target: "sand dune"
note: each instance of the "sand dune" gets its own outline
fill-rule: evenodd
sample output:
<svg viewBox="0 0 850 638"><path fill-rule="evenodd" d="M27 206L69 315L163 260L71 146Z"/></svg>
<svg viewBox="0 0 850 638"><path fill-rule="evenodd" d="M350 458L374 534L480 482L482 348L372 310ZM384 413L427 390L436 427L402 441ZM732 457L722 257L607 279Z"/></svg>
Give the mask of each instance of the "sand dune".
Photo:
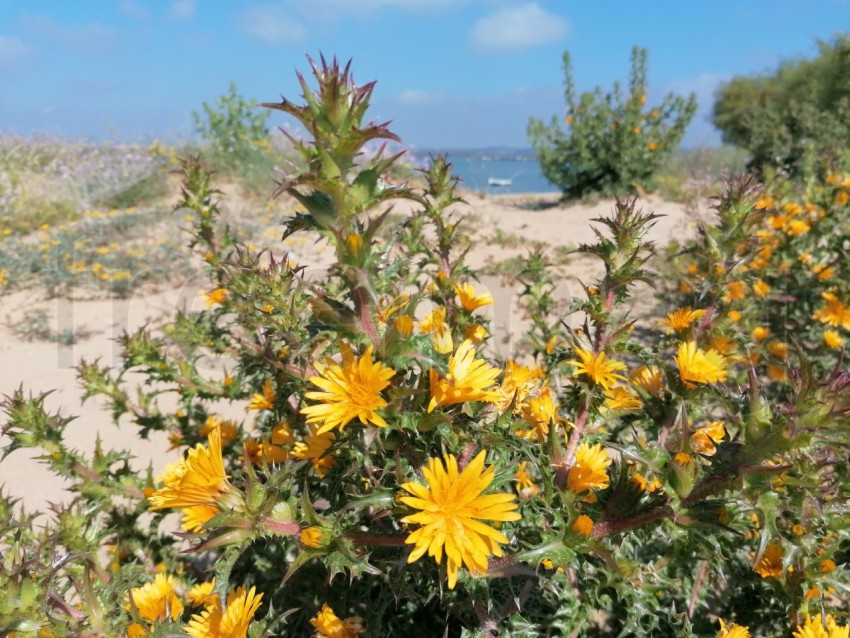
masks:
<svg viewBox="0 0 850 638"><path fill-rule="evenodd" d="M140 471L152 463L155 474L180 453L169 451L164 435L153 436L147 441L140 441L128 422L116 427L98 399L83 404L74 366L82 358L114 365L120 364L120 348L116 340L122 333L169 318L177 308L200 308L199 294L206 284L200 280L174 288L140 291L130 299L86 298L48 300L39 289L4 296L2 303L6 320L0 327L0 393L7 396L20 386L29 393L53 392L45 399L49 409L78 417L66 428L69 444L89 452L98 436L106 448L130 448ZM510 195L486 197L468 193L466 205L457 206L457 211L467 216L470 229L474 230L474 246L468 257L468 264L477 270L492 262L523 255L532 241L544 242L550 248L594 241L591 219L610 214L614 203L608 199L592 205L559 206L555 195ZM26 450L17 450L0 463L0 482L5 493L22 498L27 510L43 508L46 503L68 500L63 484ZM525 325L516 305L518 288L495 275L484 275L479 283L493 293L497 303L487 308L493 327L492 351L499 356L508 356L514 349ZM659 245L695 231L696 219L681 205L650 199L640 202L642 208L662 215L649 236ZM9 327L35 309L45 310L54 332L73 330L80 338L76 344L69 346L40 341L24 341ZM575 282L599 273L593 258L574 257L561 269L564 275L560 291L566 296L581 291ZM328 260L328 251L311 250L309 242L299 249L297 257L317 277ZM0 438L0 447L9 441ZM404 213L403 205L395 210Z"/></svg>

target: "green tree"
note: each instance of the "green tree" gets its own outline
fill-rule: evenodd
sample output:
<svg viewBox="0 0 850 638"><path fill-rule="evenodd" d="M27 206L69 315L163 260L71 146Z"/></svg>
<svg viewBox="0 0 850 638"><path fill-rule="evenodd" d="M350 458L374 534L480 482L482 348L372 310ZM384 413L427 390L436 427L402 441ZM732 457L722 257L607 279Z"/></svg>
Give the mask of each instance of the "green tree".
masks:
<svg viewBox="0 0 850 638"><path fill-rule="evenodd" d="M751 168L762 174L769 169L786 171L793 176L803 175L806 166L814 160L829 164L841 160L850 144L850 37L841 35L831 43L819 42L819 55L812 60L800 59L784 61L775 72L765 75L739 76L726 83L719 89L713 109L713 122L722 131L724 141L746 148L751 154Z"/></svg>
<svg viewBox="0 0 850 638"><path fill-rule="evenodd" d="M653 190L653 177L669 154L676 149L697 108L696 97L693 93L687 99L669 93L658 107L647 107L647 51L635 46L632 51L629 93L624 96L619 83L615 83L612 91L605 93L600 86L593 91L577 95L573 81L569 52L563 54L567 130L554 115L548 124L531 117L528 127L528 134L545 176L562 190L564 200L577 199L593 193L613 195Z"/></svg>

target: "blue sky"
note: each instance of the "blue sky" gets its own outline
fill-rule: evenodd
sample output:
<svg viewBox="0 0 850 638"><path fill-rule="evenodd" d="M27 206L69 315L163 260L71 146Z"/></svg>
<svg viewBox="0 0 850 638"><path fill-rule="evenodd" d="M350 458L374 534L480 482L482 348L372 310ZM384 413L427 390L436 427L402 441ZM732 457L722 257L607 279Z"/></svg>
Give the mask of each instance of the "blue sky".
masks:
<svg viewBox="0 0 850 638"><path fill-rule="evenodd" d="M563 114L561 54L570 50L577 87L582 91L627 80L630 48L636 44L649 49L649 107L669 91L698 93L701 109L686 135L686 146L717 143L719 136L708 121L713 92L720 83L736 75L770 71L783 59L816 54L816 42L850 30L850 0L609 0L261 0L0 0L0 132L134 140L187 138L193 131L191 112L226 91L232 80L244 96L262 101L299 97L294 69L308 70L305 54L352 58L355 79L361 83L377 79L372 116L393 121L393 129L409 144L420 148L527 147L526 128L529 116L544 118ZM275 112L270 122L283 126L285 117Z"/></svg>

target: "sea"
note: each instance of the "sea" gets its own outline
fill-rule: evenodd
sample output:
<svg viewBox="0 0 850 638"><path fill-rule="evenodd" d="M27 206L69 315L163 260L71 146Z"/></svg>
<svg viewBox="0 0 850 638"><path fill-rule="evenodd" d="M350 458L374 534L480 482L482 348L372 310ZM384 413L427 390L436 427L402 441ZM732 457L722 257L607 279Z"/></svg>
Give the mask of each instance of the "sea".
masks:
<svg viewBox="0 0 850 638"><path fill-rule="evenodd" d="M447 159L452 165L453 173L461 179L459 186L464 189L491 194L504 194L557 192L558 188L553 185L543 176L538 162L532 154L507 152L497 153L478 153L446 151ZM416 154L417 161L423 168L429 164L429 154ZM501 180L509 180L510 184L494 185L487 183L490 178Z"/></svg>

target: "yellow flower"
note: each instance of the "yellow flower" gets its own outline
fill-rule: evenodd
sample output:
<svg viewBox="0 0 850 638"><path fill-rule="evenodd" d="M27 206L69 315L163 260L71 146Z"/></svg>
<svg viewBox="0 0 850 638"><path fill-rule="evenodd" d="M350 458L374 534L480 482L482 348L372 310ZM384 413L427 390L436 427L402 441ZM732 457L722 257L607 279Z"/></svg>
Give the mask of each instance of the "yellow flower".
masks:
<svg viewBox="0 0 850 638"><path fill-rule="evenodd" d="M521 407L521 413L524 420L532 426L532 432L539 441L543 441L548 433L550 423L561 421L558 415L558 408L552 391L549 386L544 386L535 397L523 403Z"/></svg>
<svg viewBox="0 0 850 638"><path fill-rule="evenodd" d="M644 476L638 473L635 473L630 477L630 481L641 491L652 493L664 486L657 477L653 477L651 482L647 480Z"/></svg>
<svg viewBox="0 0 850 638"><path fill-rule="evenodd" d="M780 341L772 341L767 345L767 349L770 354L775 357L781 359L786 359L789 351L789 347L787 343Z"/></svg>
<svg viewBox="0 0 850 638"><path fill-rule="evenodd" d="M455 284L455 289L460 301L461 307L468 312L472 312L481 307L495 303L491 293L487 292L480 295L476 295L475 287L469 283Z"/></svg>
<svg viewBox="0 0 850 638"><path fill-rule="evenodd" d="M702 309L693 310L690 306L679 309L671 313L667 313L667 319L660 322L667 326L667 332L681 332L686 330L690 327L692 323L700 319L705 315L706 311Z"/></svg>
<svg viewBox="0 0 850 638"><path fill-rule="evenodd" d="M826 303L813 314L814 319L831 326L836 327L840 326L847 330L850 330L850 308L837 298L835 294L831 292L824 292L821 296L825 299Z"/></svg>
<svg viewBox="0 0 850 638"><path fill-rule="evenodd" d="M782 561L784 553L781 543L774 541L769 544L761 558L752 569L763 578L780 578L782 574Z"/></svg>
<svg viewBox="0 0 850 638"><path fill-rule="evenodd" d="M439 565L445 552L447 561L448 587L454 589L459 568L463 565L474 575L486 572L488 559L492 555L500 557L504 554L498 544L510 542L503 534L481 521L513 521L520 520L514 495L505 493L482 494L495 478L494 466L484 467L486 452L482 451L460 472L454 455L446 455L443 460L431 458L428 467L421 468L428 487L416 482L404 483L401 488L413 495L399 498L404 504L421 511L402 519L403 523L422 525L406 538L405 543L415 545L407 563L415 562L427 552Z"/></svg>
<svg viewBox="0 0 850 638"><path fill-rule="evenodd" d="M447 354L452 352L454 348L452 333L447 327L433 333L431 341L435 351L441 354Z"/></svg>
<svg viewBox="0 0 850 638"><path fill-rule="evenodd" d="M632 411L638 409L642 406L642 402L638 395L632 392L628 388L621 386L616 386L605 392L605 396L604 407L608 410L616 412L621 411Z"/></svg>
<svg viewBox="0 0 850 638"><path fill-rule="evenodd" d="M428 407L428 413L439 407L471 401L497 401L502 397L498 391L490 391L486 389L493 384L500 373L500 369L489 366L484 360L474 358L476 354L473 344L468 340L464 340L458 347L454 355L450 356L448 364L448 373L445 378L440 378L437 372L431 368L430 374L431 400Z"/></svg>
<svg viewBox="0 0 850 638"><path fill-rule="evenodd" d="M218 427L221 431L221 435L222 445L227 445L236 439L238 429L236 424L230 420L221 420L210 414L199 429L199 434L206 436L214 429Z"/></svg>
<svg viewBox="0 0 850 638"><path fill-rule="evenodd" d="M263 384L262 392L253 394L247 408L249 410L260 410L273 411L276 398L276 394L270 380L266 379Z"/></svg>
<svg viewBox="0 0 850 638"><path fill-rule="evenodd" d="M419 329L422 334L432 334L432 344L435 350L441 354L446 354L452 351L453 347L453 343L451 331L446 321L446 308L443 306L438 306L424 317L419 324Z"/></svg>
<svg viewBox="0 0 850 638"><path fill-rule="evenodd" d="M727 316L730 321L730 322L735 323L740 320L741 316L740 312L736 310L730 310L727 314Z"/></svg>
<svg viewBox="0 0 850 638"><path fill-rule="evenodd" d="M184 628L185 633L196 638L245 638L249 625L261 603L263 594L257 594L253 586L247 593L244 586L229 593L226 604L223 609L218 598L201 613L193 615L189 622Z"/></svg>
<svg viewBox="0 0 850 638"><path fill-rule="evenodd" d="M222 304L227 299L228 293L227 289L223 288L218 288L211 291L204 293L206 299L205 306L210 307L217 304Z"/></svg>
<svg viewBox="0 0 850 638"><path fill-rule="evenodd" d="M787 234L793 236L798 236L807 233L811 229L811 225L807 221L799 219L792 219L788 224L787 230Z"/></svg>
<svg viewBox="0 0 850 638"><path fill-rule="evenodd" d="M321 423L317 433L321 434L337 427L342 431L347 424L356 418L364 425L371 424L381 427L386 427L387 423L376 411L388 405L387 401L380 396L380 392L389 385L391 379L396 373L379 362L373 362L371 344L359 359L355 358L347 344L341 344L342 366L331 359L327 359L324 367L317 365L321 376L314 376L309 380L325 392L312 391L305 393L305 398L322 402L302 408L301 412L307 415L307 424Z"/></svg>
<svg viewBox="0 0 850 638"><path fill-rule="evenodd" d="M753 285L753 290L755 294L759 297L764 297L768 295L772 287L761 279L758 279Z"/></svg>
<svg viewBox="0 0 850 638"><path fill-rule="evenodd" d="M797 628L793 633L793 638L848 638L850 635L850 626L839 626L831 614L826 614L825 623L820 614L813 616L807 614L805 623Z"/></svg>
<svg viewBox="0 0 850 638"><path fill-rule="evenodd" d="M538 382L542 375L542 370L538 368L529 368L509 359L505 365L504 378L498 389L502 396L497 403L501 411L507 409L514 400L518 407L524 402L530 392Z"/></svg>
<svg viewBox="0 0 850 638"><path fill-rule="evenodd" d="M642 390L654 396L660 395L663 389L663 372L654 366L640 366L630 374L630 381L633 386Z"/></svg>
<svg viewBox="0 0 850 638"><path fill-rule="evenodd" d="M571 526L571 530L575 533L586 537L590 537L593 527L593 520L588 516L583 514L578 516Z"/></svg>
<svg viewBox="0 0 850 638"><path fill-rule="evenodd" d="M177 619L182 613L184 606L176 593L174 580L172 576L160 573L155 576L154 581L137 588L133 588L130 593L130 598L137 608L141 617L149 622L168 620L168 611L172 620Z"/></svg>
<svg viewBox="0 0 850 638"><path fill-rule="evenodd" d="M820 564L820 571L823 573L829 573L835 570L837 564L831 559L823 559Z"/></svg>
<svg viewBox="0 0 850 638"><path fill-rule="evenodd" d="M768 337L771 333L770 328L762 326L758 326L752 330L752 336L755 341L762 341Z"/></svg>
<svg viewBox="0 0 850 638"><path fill-rule="evenodd" d="M712 383L721 382L726 379L726 362L718 352L712 349L705 352L698 348L693 340L679 345L678 352L675 358L681 378L687 387L692 387L698 383Z"/></svg>
<svg viewBox="0 0 850 638"><path fill-rule="evenodd" d="M569 471L567 483L567 488L578 495L592 489L606 489L609 484L609 477L606 470L611 464L611 460L600 444L591 446L583 441L576 451L574 464Z"/></svg>
<svg viewBox="0 0 850 638"><path fill-rule="evenodd" d="M514 478L517 484L516 486L518 491L534 487L534 481L530 474L527 471L527 461L523 461L518 464L518 468L514 475Z"/></svg>
<svg viewBox="0 0 850 638"><path fill-rule="evenodd" d="M782 366L771 363L767 364L767 376L772 380L782 382L788 381L788 375L786 370Z"/></svg>
<svg viewBox="0 0 850 638"><path fill-rule="evenodd" d="M266 464L269 465L282 463L288 460L290 455L290 451L274 444L270 439L264 439L256 443L256 447L252 446L249 451L250 453L249 457L252 463Z"/></svg>
<svg viewBox="0 0 850 638"><path fill-rule="evenodd" d="M401 315L396 318L394 324L396 329L399 334L405 337L411 336L414 324L412 317L408 315Z"/></svg>
<svg viewBox="0 0 850 638"><path fill-rule="evenodd" d="M823 337L824 342L828 347L832 349L836 349L840 348L844 344L844 340L837 331L831 330L824 330Z"/></svg>
<svg viewBox="0 0 850 638"><path fill-rule="evenodd" d="M362 618L354 616L342 620L336 616L331 607L324 603L322 608L315 618L310 619L310 623L316 631L313 638L356 638L362 635L365 631Z"/></svg>
<svg viewBox="0 0 850 638"><path fill-rule="evenodd" d="M148 633L144 626L143 626L138 623L131 623L127 629L127 634L128 638L143 638L148 635ZM7 634L8 638L17 638L17 634L11 633Z"/></svg>
<svg viewBox="0 0 850 638"><path fill-rule="evenodd" d="M730 626L727 626L721 618L719 621L721 626L719 633L717 634L717 638L750 638L750 635L748 627L739 625L734 623Z"/></svg>
<svg viewBox="0 0 850 638"><path fill-rule="evenodd" d="M715 444L720 442L725 438L726 434L724 420L711 422L706 426L695 431L691 436L690 442L694 452L707 456L711 456L715 454L716 450Z"/></svg>
<svg viewBox="0 0 850 638"><path fill-rule="evenodd" d="M627 369L624 363L614 360L606 359L606 355L603 351L595 355L588 351L581 348L575 348L575 353L581 361L573 360L566 362L576 366L572 376L586 375L592 382L601 386L606 390L612 387L617 380L626 381L626 377L616 372Z"/></svg>
<svg viewBox="0 0 850 638"><path fill-rule="evenodd" d="M322 479L333 466L335 461L335 455L327 452L335 439L335 435L330 431L322 433L317 432L319 426L314 424L310 426L311 433L305 437L305 441L296 443L292 453L297 458L311 461L314 471Z"/></svg>
<svg viewBox="0 0 850 638"><path fill-rule="evenodd" d="M486 328L480 324L473 324L464 329L464 338L470 340L476 345L484 341L489 335L489 334Z"/></svg>
<svg viewBox="0 0 850 638"><path fill-rule="evenodd" d="M190 588L187 595L193 606L205 606L217 600L217 595L214 590L215 588L215 578L214 580L199 583Z"/></svg>
<svg viewBox="0 0 850 638"><path fill-rule="evenodd" d="M446 308L443 306L438 306L426 315L419 323L419 329L422 334L429 334L443 330L447 327L446 320Z"/></svg>
<svg viewBox="0 0 850 638"><path fill-rule="evenodd" d="M819 264L812 268L812 273L816 275L819 281L826 281L834 277L835 271L833 267L823 264Z"/></svg>
<svg viewBox="0 0 850 638"><path fill-rule="evenodd" d="M199 531L205 523L221 511L219 506L225 496L234 492L227 480L222 459L220 430L217 428L208 434L208 447L200 444L189 450L185 459L178 463L171 465L162 480L165 485L150 496L151 510L157 510L171 508L182 508L184 516L182 524L184 529L195 532Z"/></svg>
<svg viewBox="0 0 850 638"><path fill-rule="evenodd" d="M676 453L673 460L677 464L684 467L693 464L693 458L686 452L681 451Z"/></svg>
<svg viewBox="0 0 850 638"><path fill-rule="evenodd" d="M737 345L733 339L722 335L713 335L709 341L709 347L724 356L730 353Z"/></svg>
<svg viewBox="0 0 850 638"><path fill-rule="evenodd" d="M723 297L724 301L728 302L745 299L747 288L746 283L742 281L736 281L728 283L726 292Z"/></svg>

